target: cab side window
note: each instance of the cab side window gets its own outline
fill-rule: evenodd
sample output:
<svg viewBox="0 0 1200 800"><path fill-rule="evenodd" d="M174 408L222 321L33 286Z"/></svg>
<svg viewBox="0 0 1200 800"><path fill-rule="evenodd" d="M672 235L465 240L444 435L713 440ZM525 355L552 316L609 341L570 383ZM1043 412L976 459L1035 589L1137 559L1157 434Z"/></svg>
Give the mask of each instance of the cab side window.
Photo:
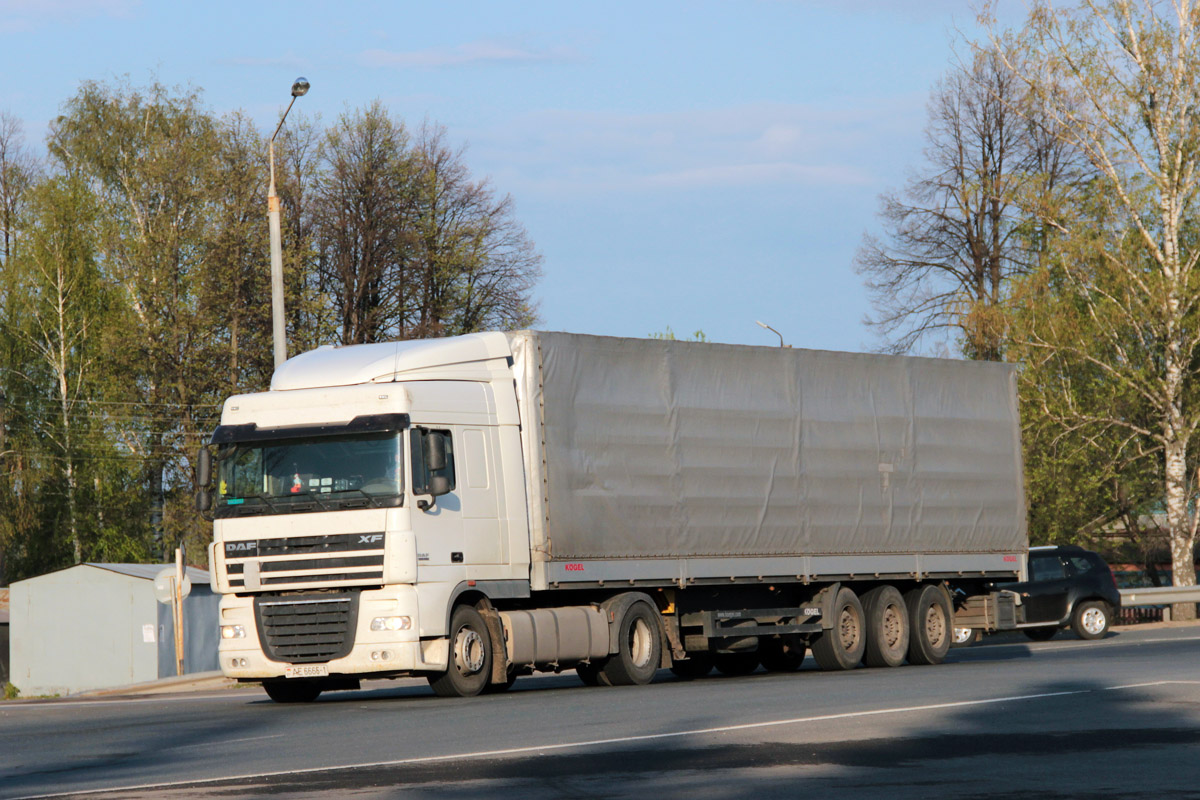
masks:
<svg viewBox="0 0 1200 800"><path fill-rule="evenodd" d="M433 494L431 487L434 477L444 477L448 480L449 491L453 491L456 486L454 451L450 430L440 430L421 428L413 428L411 432L411 445L414 494ZM439 465L439 448L444 455L444 465Z"/></svg>

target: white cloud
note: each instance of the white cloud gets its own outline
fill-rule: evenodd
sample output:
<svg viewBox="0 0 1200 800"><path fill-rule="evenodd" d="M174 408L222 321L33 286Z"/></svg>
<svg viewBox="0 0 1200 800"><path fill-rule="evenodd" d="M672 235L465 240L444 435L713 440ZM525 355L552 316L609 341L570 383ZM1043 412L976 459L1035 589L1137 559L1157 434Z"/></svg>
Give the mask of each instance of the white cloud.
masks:
<svg viewBox="0 0 1200 800"><path fill-rule="evenodd" d="M571 49L563 47L540 49L489 40L484 40L443 48L434 48L416 51L392 51L381 49L368 49L359 54L359 62L366 66L379 67L413 67L436 68L462 66L476 64L493 64L502 63L517 64L575 60L577 56Z"/></svg>
<svg viewBox="0 0 1200 800"><path fill-rule="evenodd" d="M866 172L849 165L811 165L783 162L705 166L651 175L644 180L648 186L673 188L702 188L773 185L865 185L870 183L870 177Z"/></svg>
<svg viewBox="0 0 1200 800"><path fill-rule="evenodd" d="M797 186L820 188L874 186L883 172L890 172L894 141L920 128L924 102L915 98L894 98L865 100L851 109L792 104L754 104L698 111L635 114L582 111L540 112L505 121L501 127L470 133L472 161L495 176L506 192L531 190L541 193L659 191L713 187Z"/></svg>

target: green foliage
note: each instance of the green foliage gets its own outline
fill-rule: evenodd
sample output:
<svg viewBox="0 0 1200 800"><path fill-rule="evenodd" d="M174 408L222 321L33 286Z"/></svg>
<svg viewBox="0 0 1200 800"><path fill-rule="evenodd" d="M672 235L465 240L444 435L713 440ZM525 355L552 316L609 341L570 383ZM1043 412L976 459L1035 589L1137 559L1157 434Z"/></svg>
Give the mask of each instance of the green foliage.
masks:
<svg viewBox="0 0 1200 800"><path fill-rule="evenodd" d="M20 694L20 690L15 685L10 682L6 682L3 688L3 700L13 700L18 698Z"/></svg>
<svg viewBox="0 0 1200 800"><path fill-rule="evenodd" d="M669 340L674 341L678 338L669 324L663 331L649 333L647 338L661 340ZM698 329L682 341L706 342L710 341L702 329Z"/></svg>
<svg viewBox="0 0 1200 800"><path fill-rule="evenodd" d="M219 118L204 106L199 90L120 82L84 82L50 127L47 170L37 173L10 116L0 114L0 457L0 585L82 561L156 561L183 544L191 562L204 564L211 529L191 508L195 482L191 456L212 431L225 396L267 388L273 365L266 212L267 141L240 112ZM337 340L352 342L455 334L498 327L524 327L536 320L532 291L540 272L540 257L513 216L512 201L471 178L459 152L446 146L444 130L426 125L414 137L378 103L346 114L328 131L295 117L277 142L277 182L282 203L286 293L292 354Z"/></svg>

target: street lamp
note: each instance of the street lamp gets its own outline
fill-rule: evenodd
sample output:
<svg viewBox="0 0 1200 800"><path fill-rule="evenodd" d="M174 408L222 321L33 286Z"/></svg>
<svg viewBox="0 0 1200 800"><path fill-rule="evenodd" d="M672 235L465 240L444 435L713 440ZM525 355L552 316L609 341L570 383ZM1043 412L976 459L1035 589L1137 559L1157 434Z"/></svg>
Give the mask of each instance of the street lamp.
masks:
<svg viewBox="0 0 1200 800"><path fill-rule="evenodd" d="M785 347L784 340L782 334L778 331L772 327L766 324L761 321L756 320L756 322L759 326L763 328L771 331L775 333L779 336L781 348Z"/></svg>
<svg viewBox="0 0 1200 800"><path fill-rule="evenodd" d="M286 361L287 355L285 324L281 244L279 199L276 193L274 156L274 142L297 98L305 95L311 86L306 78L300 77L293 83L291 91L292 98L269 142L270 181L268 195L268 208L270 243L274 356L274 363L276 370Z"/></svg>

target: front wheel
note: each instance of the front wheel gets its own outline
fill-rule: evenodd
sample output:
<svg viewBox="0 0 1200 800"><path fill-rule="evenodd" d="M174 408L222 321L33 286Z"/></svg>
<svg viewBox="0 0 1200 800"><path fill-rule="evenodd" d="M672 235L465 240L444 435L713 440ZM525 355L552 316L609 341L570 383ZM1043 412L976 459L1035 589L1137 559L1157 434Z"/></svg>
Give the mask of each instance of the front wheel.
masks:
<svg viewBox="0 0 1200 800"><path fill-rule="evenodd" d="M1110 626L1110 614L1108 606L1104 602L1092 600L1077 604L1072 617L1072 629L1081 639L1092 640L1103 638Z"/></svg>
<svg viewBox="0 0 1200 800"><path fill-rule="evenodd" d="M449 663L446 672L429 676L428 680L436 695L446 697L465 697L479 695L488 684L491 667L491 652L490 635L485 621L474 607L464 605L456 608L451 618Z"/></svg>
<svg viewBox="0 0 1200 800"><path fill-rule="evenodd" d="M265 681L262 686L270 698L277 703L306 703L314 701L322 692L322 687L318 681L287 679L279 681Z"/></svg>

